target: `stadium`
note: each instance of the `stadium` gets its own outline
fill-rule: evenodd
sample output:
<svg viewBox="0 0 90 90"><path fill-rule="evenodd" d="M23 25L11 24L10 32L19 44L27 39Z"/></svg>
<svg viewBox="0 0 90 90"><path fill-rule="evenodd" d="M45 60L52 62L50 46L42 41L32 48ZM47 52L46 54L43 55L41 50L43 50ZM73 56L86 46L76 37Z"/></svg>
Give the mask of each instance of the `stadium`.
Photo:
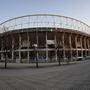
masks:
<svg viewBox="0 0 90 90"><path fill-rule="evenodd" d="M4 61L6 56L7 59L8 57L8 62L17 63L31 63L36 62L37 59L38 61L39 62L56 62L60 60L60 62L64 62L68 60L71 61L83 59L88 58L90 57L90 27L85 23L76 19L69 17L57 15L49 14L33 14L35 15L30 15L22 16L11 19L8 20L0 24L0 61ZM5 55L5 52L7 52L7 55Z"/></svg>

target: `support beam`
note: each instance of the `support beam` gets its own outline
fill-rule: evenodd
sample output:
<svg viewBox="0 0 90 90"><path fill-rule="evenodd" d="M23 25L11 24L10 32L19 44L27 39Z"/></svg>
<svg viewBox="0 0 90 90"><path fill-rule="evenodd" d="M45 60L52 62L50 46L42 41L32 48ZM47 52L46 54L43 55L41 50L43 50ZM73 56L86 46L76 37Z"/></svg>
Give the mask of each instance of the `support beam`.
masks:
<svg viewBox="0 0 90 90"><path fill-rule="evenodd" d="M14 39L12 35L12 62L14 59Z"/></svg>
<svg viewBox="0 0 90 90"><path fill-rule="evenodd" d="M81 57L83 57L83 51L82 40L82 35L80 38L81 50Z"/></svg>
<svg viewBox="0 0 90 90"><path fill-rule="evenodd" d="M87 56L87 52L85 51L87 51L86 42L86 38L85 36L84 40L85 52L85 58Z"/></svg>
<svg viewBox="0 0 90 90"><path fill-rule="evenodd" d="M48 62L48 51L47 40L47 30L46 32L46 59Z"/></svg>
<svg viewBox="0 0 90 90"><path fill-rule="evenodd" d="M29 51L30 42L29 39L29 33L27 31L27 41L28 47L27 47ZM28 64L30 62L29 59L30 61L29 52L28 50L27 53L28 55L27 56Z"/></svg>
<svg viewBox="0 0 90 90"><path fill-rule="evenodd" d="M38 69L38 62L39 64L38 59L38 29L36 29L36 41L37 45L36 50L36 66Z"/></svg>
<svg viewBox="0 0 90 90"><path fill-rule="evenodd" d="M65 62L65 48L64 41L64 37L65 33L62 33L62 37L63 47L63 59Z"/></svg>
<svg viewBox="0 0 90 90"><path fill-rule="evenodd" d="M90 37L89 39L89 57L90 55Z"/></svg>
<svg viewBox="0 0 90 90"><path fill-rule="evenodd" d="M70 54L71 58L70 58L72 62L72 45L71 38L72 34L70 32L69 36L69 40L70 48L70 52L71 56Z"/></svg>
<svg viewBox="0 0 90 90"><path fill-rule="evenodd" d="M89 37L87 42L88 46L88 57L89 55Z"/></svg>
<svg viewBox="0 0 90 90"><path fill-rule="evenodd" d="M78 58L78 54L77 43L77 37L78 35L75 36L75 40L76 50L76 58Z"/></svg>
<svg viewBox="0 0 90 90"><path fill-rule="evenodd" d="M20 52L21 48L21 34L19 34L19 59L18 63L22 62L21 61L21 50Z"/></svg>
<svg viewBox="0 0 90 90"><path fill-rule="evenodd" d="M55 29L54 39L55 41L55 59L57 62L57 46L56 35L57 33Z"/></svg>

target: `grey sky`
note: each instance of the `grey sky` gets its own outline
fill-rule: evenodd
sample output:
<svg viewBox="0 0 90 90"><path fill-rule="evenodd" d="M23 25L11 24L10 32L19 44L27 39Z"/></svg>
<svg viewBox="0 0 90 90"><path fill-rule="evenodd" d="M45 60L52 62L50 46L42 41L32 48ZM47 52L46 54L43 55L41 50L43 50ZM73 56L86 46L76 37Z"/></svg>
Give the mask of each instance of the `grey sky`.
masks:
<svg viewBox="0 0 90 90"><path fill-rule="evenodd" d="M72 17L87 23L89 26L90 24L90 11L89 13L90 5L90 0L0 0L0 22L2 22L8 19L19 16L23 15L32 14L43 13L58 14L66 16Z"/></svg>

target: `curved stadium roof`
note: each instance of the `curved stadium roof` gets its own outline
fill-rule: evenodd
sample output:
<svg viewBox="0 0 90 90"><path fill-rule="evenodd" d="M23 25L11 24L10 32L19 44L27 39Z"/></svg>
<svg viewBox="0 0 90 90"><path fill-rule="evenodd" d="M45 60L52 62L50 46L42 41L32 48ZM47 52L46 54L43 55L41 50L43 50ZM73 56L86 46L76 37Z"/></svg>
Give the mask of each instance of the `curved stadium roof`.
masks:
<svg viewBox="0 0 90 90"><path fill-rule="evenodd" d="M54 28L64 28L68 29L77 30L84 33L89 34L90 34L90 27L85 23L73 18L64 16L49 14L33 14L35 15L30 15L22 16L11 19L8 20L0 24L1 30L0 32L2 33L8 31L17 30L27 28L36 28L40 27L40 28L44 27L51 28L49 27Z"/></svg>

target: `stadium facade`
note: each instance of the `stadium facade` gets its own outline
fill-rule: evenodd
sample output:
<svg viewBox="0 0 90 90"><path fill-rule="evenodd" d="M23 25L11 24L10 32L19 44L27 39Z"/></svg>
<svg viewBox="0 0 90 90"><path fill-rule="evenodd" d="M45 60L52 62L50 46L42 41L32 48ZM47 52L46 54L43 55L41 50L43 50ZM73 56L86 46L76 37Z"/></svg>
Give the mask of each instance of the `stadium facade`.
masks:
<svg viewBox="0 0 90 90"><path fill-rule="evenodd" d="M38 62L54 62L59 60L59 58L62 62L67 60L68 59L71 61L90 57L90 27L86 24L80 21L73 18L58 15L46 14L36 14L34 15L28 15L15 18L8 20L0 24L0 59L1 61L5 60L5 52L7 52L8 63L9 62L24 63L28 63L35 62L37 57Z"/></svg>

